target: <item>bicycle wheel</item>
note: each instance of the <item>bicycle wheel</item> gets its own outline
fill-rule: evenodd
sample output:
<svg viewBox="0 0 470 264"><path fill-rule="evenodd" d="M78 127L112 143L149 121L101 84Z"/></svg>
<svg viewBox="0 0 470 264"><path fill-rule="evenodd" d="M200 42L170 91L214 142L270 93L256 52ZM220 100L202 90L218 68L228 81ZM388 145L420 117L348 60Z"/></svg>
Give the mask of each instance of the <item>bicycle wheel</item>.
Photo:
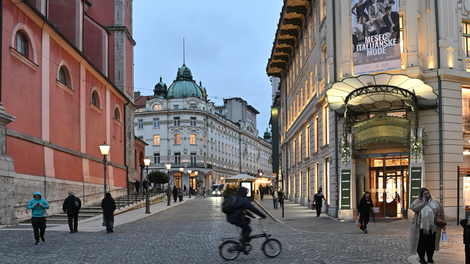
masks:
<svg viewBox="0 0 470 264"><path fill-rule="evenodd" d="M238 242L233 240L229 240L224 242L219 246L219 253L222 258L226 260L233 260L237 258L239 254L239 251L236 250L238 243Z"/></svg>
<svg viewBox="0 0 470 264"><path fill-rule="evenodd" d="M276 239L269 239L265 241L262 246L262 249L264 253L267 257L273 258L277 256L281 253L282 249L282 246L280 242Z"/></svg>

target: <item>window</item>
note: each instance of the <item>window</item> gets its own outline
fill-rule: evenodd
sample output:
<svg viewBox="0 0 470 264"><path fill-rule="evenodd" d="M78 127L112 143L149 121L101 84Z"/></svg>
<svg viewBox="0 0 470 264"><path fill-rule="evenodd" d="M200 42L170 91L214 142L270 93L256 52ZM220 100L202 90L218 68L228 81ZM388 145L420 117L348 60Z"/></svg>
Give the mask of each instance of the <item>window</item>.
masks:
<svg viewBox="0 0 470 264"><path fill-rule="evenodd" d="M299 173L299 197L302 197L302 193L303 187L302 179L303 175L302 170L300 170Z"/></svg>
<svg viewBox="0 0 470 264"><path fill-rule="evenodd" d="M143 140L143 136L139 136L137 137L141 140Z"/></svg>
<svg viewBox="0 0 470 264"><path fill-rule="evenodd" d="M305 131L305 136L306 140L305 141L306 153L306 157L309 157L310 155L310 148L309 143L310 139L309 134L309 129L310 129L309 125L307 125Z"/></svg>
<svg viewBox="0 0 470 264"><path fill-rule="evenodd" d="M154 153L154 159L153 160L154 164L159 164L160 162L160 154L158 153Z"/></svg>
<svg viewBox="0 0 470 264"><path fill-rule="evenodd" d="M327 10L327 2L328 1L324 0L322 2L322 17L326 16Z"/></svg>
<svg viewBox="0 0 470 264"><path fill-rule="evenodd" d="M203 144L205 147L206 143L206 138L207 137L203 136Z"/></svg>
<svg viewBox="0 0 470 264"><path fill-rule="evenodd" d="M96 107L100 108L100 101L98 93L96 90L94 90L91 95L91 104L95 105Z"/></svg>
<svg viewBox="0 0 470 264"><path fill-rule="evenodd" d="M181 144L180 139L180 135L179 134L175 134L174 137L174 144Z"/></svg>
<svg viewBox="0 0 470 264"><path fill-rule="evenodd" d="M318 152L318 136L319 138L318 131L318 116L315 116L314 123L314 132L315 134L314 143L315 141L314 146L315 144L314 148L315 152Z"/></svg>
<svg viewBox="0 0 470 264"><path fill-rule="evenodd" d="M65 66L61 66L59 70L58 80L63 84L67 86L69 86L70 85L67 79L68 79L68 71L66 67Z"/></svg>
<svg viewBox="0 0 470 264"><path fill-rule="evenodd" d="M27 58L29 58L29 43L28 39L24 33L19 31L16 34L16 50L21 54Z"/></svg>
<svg viewBox="0 0 470 264"><path fill-rule="evenodd" d="M292 161L293 159L293 163L295 166L296 160L296 139L294 139L293 144L293 157Z"/></svg>
<svg viewBox="0 0 470 264"><path fill-rule="evenodd" d="M400 36L400 52L402 53L404 52L403 47L404 32L403 25L403 18L401 15L399 18L400 35L399 38ZM467 30L466 32L470 34L469 30L468 32Z"/></svg>
<svg viewBox="0 0 470 264"><path fill-rule="evenodd" d="M191 134L190 137L190 143L191 145L195 145L196 143L196 135L195 134Z"/></svg>
<svg viewBox="0 0 470 264"><path fill-rule="evenodd" d="M322 123L323 129L323 145L325 145L329 144L329 107L325 106L323 108L323 125Z"/></svg>
<svg viewBox="0 0 470 264"><path fill-rule="evenodd" d="M175 156L175 163L177 163L177 164L181 162L181 156L180 152L176 152L178 153L175 153L174 158Z"/></svg>
<svg viewBox="0 0 470 264"><path fill-rule="evenodd" d="M180 118L178 117L174 117L174 126L180 126Z"/></svg>
<svg viewBox="0 0 470 264"><path fill-rule="evenodd" d="M156 111L162 110L161 109L161 105L156 104L156 105L153 106L153 110Z"/></svg>
<svg viewBox="0 0 470 264"><path fill-rule="evenodd" d="M174 105L174 109L177 109L175 110L179 109L179 105Z"/></svg>
<svg viewBox="0 0 470 264"><path fill-rule="evenodd" d="M143 119L138 119L138 129L143 129Z"/></svg>
<svg viewBox="0 0 470 264"><path fill-rule="evenodd" d="M193 164L193 165L197 163L197 154L195 153L191 153L191 164ZM194 167L196 166L191 166Z"/></svg>
<svg viewBox="0 0 470 264"><path fill-rule="evenodd" d="M116 107L114 111L114 119L118 121L120 121L120 112L118 107Z"/></svg>
<svg viewBox="0 0 470 264"><path fill-rule="evenodd" d="M191 117L190 120L190 126L195 127L196 125L196 117Z"/></svg>
<svg viewBox="0 0 470 264"><path fill-rule="evenodd" d="M160 122L159 118L154 118L153 121L153 127L155 128L159 128L160 126Z"/></svg>
<svg viewBox="0 0 470 264"><path fill-rule="evenodd" d="M153 145L160 145L160 135L154 135L153 138Z"/></svg>

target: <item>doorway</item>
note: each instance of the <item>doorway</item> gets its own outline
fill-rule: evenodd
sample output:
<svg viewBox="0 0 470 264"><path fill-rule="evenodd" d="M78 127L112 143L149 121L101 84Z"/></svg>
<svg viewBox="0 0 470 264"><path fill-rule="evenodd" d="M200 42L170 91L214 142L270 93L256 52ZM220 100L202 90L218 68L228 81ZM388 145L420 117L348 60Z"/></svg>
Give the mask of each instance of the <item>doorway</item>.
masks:
<svg viewBox="0 0 470 264"><path fill-rule="evenodd" d="M402 208L405 208L407 201L407 196L406 183L408 179L408 156L396 156L394 157L389 157L371 158L369 170L370 171L371 195L374 205L374 212L380 217L402 217Z"/></svg>

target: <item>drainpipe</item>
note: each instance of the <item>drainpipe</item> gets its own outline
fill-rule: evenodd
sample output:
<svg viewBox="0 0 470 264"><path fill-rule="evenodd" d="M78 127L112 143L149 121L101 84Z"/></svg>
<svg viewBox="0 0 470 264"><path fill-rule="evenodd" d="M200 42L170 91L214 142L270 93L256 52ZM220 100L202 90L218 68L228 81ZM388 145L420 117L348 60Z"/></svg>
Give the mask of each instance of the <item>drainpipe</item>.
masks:
<svg viewBox="0 0 470 264"><path fill-rule="evenodd" d="M123 117L124 127L124 164L126 168L126 182L127 194L130 194L129 189L129 169L127 163L126 157L127 149L127 145L126 128L127 130L126 123L126 108L130 102L128 98L127 101L124 105L123 109L124 119ZM132 136L132 133L131 134Z"/></svg>
<svg viewBox="0 0 470 264"><path fill-rule="evenodd" d="M336 197L336 203L335 218L338 218L339 210L339 167L338 169L339 164L338 159L339 161L339 154L338 156L339 151L338 140L338 116L335 110L335 130L334 128L335 134L335 163L336 185L335 183L336 189L335 193ZM335 83L337 80L337 73L336 50L336 23L335 0L332 1L333 29L333 43L334 69L334 74L333 78Z"/></svg>
<svg viewBox="0 0 470 264"><path fill-rule="evenodd" d="M437 58L437 67L438 89L439 95L438 99L439 123L439 195L440 203L443 204L443 145L443 128L442 123L443 119L442 110L442 81L439 72L441 65L440 45L439 42L440 37L439 30L439 19L438 4L438 0L435 0L435 9L436 31L436 36Z"/></svg>

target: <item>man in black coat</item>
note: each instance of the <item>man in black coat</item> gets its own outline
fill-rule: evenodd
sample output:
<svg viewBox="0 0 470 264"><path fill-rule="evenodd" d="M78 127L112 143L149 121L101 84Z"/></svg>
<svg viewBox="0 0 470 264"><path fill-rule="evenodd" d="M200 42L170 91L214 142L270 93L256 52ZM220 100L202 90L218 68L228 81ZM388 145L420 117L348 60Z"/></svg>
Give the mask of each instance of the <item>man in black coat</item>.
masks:
<svg viewBox="0 0 470 264"><path fill-rule="evenodd" d="M240 251L245 251L246 246L246 242L248 242L250 234L252 230L250 226L250 219L245 215L247 215L253 218L254 216L250 212L250 211L258 215L263 218L266 218L265 214L264 214L252 205L250 201L246 196L249 191L244 187L239 186L237 194L237 209L232 213L227 215L227 220L228 222L241 228L242 229L242 233L241 246L237 249Z"/></svg>
<svg viewBox="0 0 470 264"><path fill-rule="evenodd" d="M71 190L68 197L65 200L63 204L63 208L64 214L66 211L68 218L68 223L70 231L70 233L78 232L78 215L82 204L80 199L74 196L74 194ZM72 221L73 219L73 223L72 225Z"/></svg>
<svg viewBox="0 0 470 264"><path fill-rule="evenodd" d="M144 179L143 183L142 181L142 187L144 194L146 194L148 190L148 183L147 179Z"/></svg>

